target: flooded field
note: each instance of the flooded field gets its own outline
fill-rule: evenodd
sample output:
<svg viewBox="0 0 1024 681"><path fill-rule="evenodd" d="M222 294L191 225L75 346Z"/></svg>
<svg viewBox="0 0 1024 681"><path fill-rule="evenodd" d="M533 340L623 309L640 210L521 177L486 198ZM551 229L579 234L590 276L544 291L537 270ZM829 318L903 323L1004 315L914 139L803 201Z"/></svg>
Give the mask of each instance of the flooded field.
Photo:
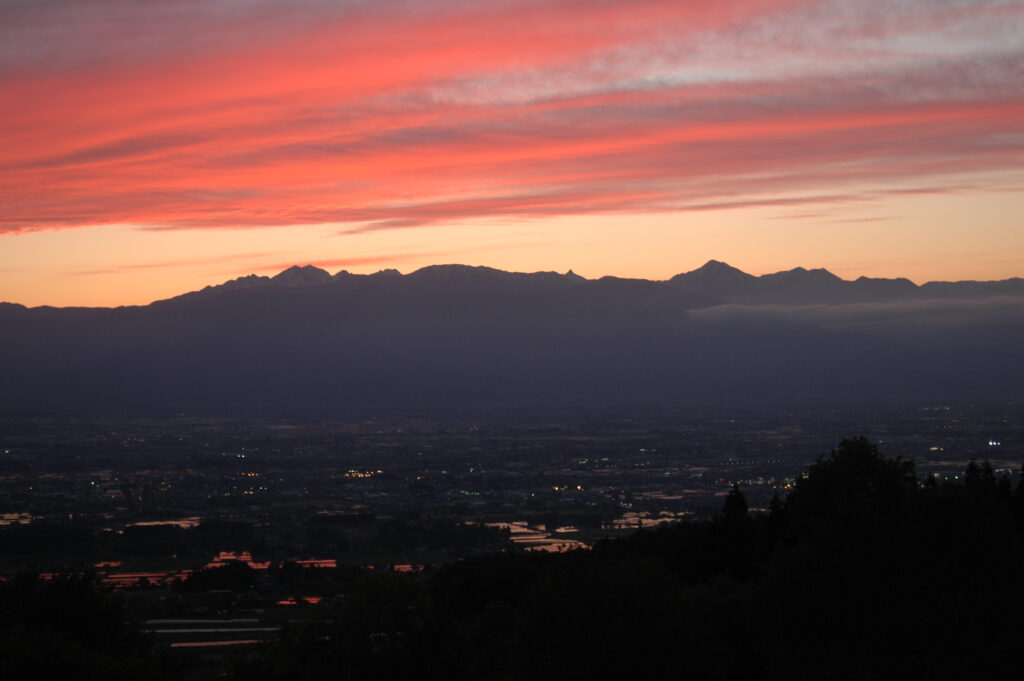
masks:
<svg viewBox="0 0 1024 681"><path fill-rule="evenodd" d="M132 527L174 526L184 529L188 529L200 526L202 518L197 516L182 517L184 518L162 520L144 521L140 521L129 523L125 526Z"/></svg>
<svg viewBox="0 0 1024 681"><path fill-rule="evenodd" d="M662 511L657 513L631 512L624 513L621 517L603 525L604 529L634 529L654 527L663 524L677 522L683 520L688 514L684 512L676 512Z"/></svg>
<svg viewBox="0 0 1024 681"><path fill-rule="evenodd" d="M158 643L173 648L208 648L230 646L252 645L258 643L268 634L280 631L281 626L265 622L258 618L234 618L228 619L206 618L184 618L182 619L152 619L144 622L143 631L152 634Z"/></svg>
<svg viewBox="0 0 1024 681"><path fill-rule="evenodd" d="M35 517L29 513L2 513L0 516L0 526L4 526L24 524L28 524L32 522Z"/></svg>
<svg viewBox="0 0 1024 681"><path fill-rule="evenodd" d="M562 552L577 549L586 549L591 547L581 541L560 535L576 532L576 528L559 528L553 532L549 532L538 527L531 525L526 521L505 522L485 523L486 526L510 531L510 540L528 550L533 551Z"/></svg>

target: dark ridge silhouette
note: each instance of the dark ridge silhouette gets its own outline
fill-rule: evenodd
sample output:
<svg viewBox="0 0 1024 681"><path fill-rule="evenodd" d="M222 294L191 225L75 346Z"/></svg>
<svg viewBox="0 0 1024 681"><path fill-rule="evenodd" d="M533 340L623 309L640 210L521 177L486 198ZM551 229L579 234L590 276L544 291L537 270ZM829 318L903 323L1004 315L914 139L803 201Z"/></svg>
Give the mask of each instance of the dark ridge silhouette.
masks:
<svg viewBox="0 0 1024 681"><path fill-rule="evenodd" d="M853 281L844 280L823 268L809 269L798 267L791 270L756 276L748 274L723 262L711 260L700 268L677 275L666 282L648 281L652 285L669 287L706 298L702 302L797 305L802 304L836 304L909 300L950 299L982 299L1003 296L1024 296L1024 279L1014 278L1000 281L930 282L919 286L905 278L892 279L861 277ZM364 279L407 279L411 281L473 285L506 281L584 282L588 280L570 271L563 275L554 272L520 273L506 272L492 268L457 265L432 265L405 275L394 269L383 270L372 275L356 275L342 269L332 277L327 271L310 265L291 267L272 277L250 275L184 295L209 294L230 290L265 287L308 287ZM604 277L621 281L646 281Z"/></svg>
<svg viewBox="0 0 1024 681"><path fill-rule="evenodd" d="M837 449L813 464L785 499L776 498L769 513L751 514L739 486L726 497L722 511L714 520L663 526L565 555L506 553L475 557L447 565L426 581L378 573L349 583L335 605L250 656L236 658L228 677L251 680L280 678L317 679L336 672L351 678L434 679L808 679L959 679L1012 678L1018 674L1017 652L1024 636L1018 614L1024 601L1018 582L1023 559L1021 486L995 477L990 466L971 463L962 482L920 481L910 461L882 456L871 442L857 438L842 441Z"/></svg>
<svg viewBox="0 0 1024 681"><path fill-rule="evenodd" d="M889 279L861 277L853 281L844 280L824 269L806 269L801 267L757 277L745 273L724 263L712 260L700 268L674 277L669 281L683 290L700 292L729 303L798 305L803 304L832 304L937 299L981 299L1002 296L1024 296L1024 279L1016 278L1001 281L983 282L930 282L920 286L904 278Z"/></svg>
<svg viewBox="0 0 1024 681"><path fill-rule="evenodd" d="M822 307L822 299L848 299L855 287L867 287L875 299L888 290L922 291L906 280L841 280L823 270L795 270L756 278L715 261L668 282L606 277L592 281L569 272L512 273L484 267L431 266L406 275L387 270L370 275L328 272L311 266L289 268L275 277L249 276L145 306L114 308L31 308L10 304L0 305L0 407L9 413L315 413L342 407L503 406L641 406L698 402L727 404L790 401L909 399L999 399L1019 396L1024 380L1024 326L1005 299L962 302L985 291L1012 292L1021 280L969 285L935 322L935 302L916 300ZM722 305L741 299L818 302L785 310Z"/></svg>
<svg viewBox="0 0 1024 681"><path fill-rule="evenodd" d="M302 568L291 562L260 576L242 561L196 571L177 587L178 594L233 592L257 595L295 586L315 569L318 587L331 595L306 617L269 636L266 644L212 657L179 657L155 649L128 617L124 600L74 569L47 581L26 570L0 583L0 646L5 666L18 678L155 679L316 680L327 678L417 680L521 679L598 681L626 679L742 679L753 681L800 679L1010 679L1019 677L1019 652L1024 641L1020 576L1024 561L1024 482L995 474L989 462L971 462L958 480L919 479L913 461L885 456L866 438L851 438L811 465L784 498L777 495L766 512L752 512L739 485L734 487L713 519L664 525L564 554L508 551L471 556L419 574L348 568Z"/></svg>

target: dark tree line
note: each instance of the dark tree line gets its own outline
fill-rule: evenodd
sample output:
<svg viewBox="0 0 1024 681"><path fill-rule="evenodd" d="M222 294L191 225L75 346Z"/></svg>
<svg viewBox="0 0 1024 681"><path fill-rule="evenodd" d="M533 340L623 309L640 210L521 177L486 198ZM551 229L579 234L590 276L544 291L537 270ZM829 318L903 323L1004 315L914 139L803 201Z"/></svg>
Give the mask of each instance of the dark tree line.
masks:
<svg viewBox="0 0 1024 681"><path fill-rule="evenodd" d="M449 564L427 578L399 574L350 571L312 621L287 629L265 645L234 657L223 671L228 678L241 680L474 680L711 679L715 680L838 679L1017 679L1024 642L1024 590L1024 486L996 476L988 464L971 463L961 481L919 480L910 461L886 458L867 439L850 439L809 467L786 498L774 498L769 513L750 514L741 490L735 487L714 520L658 527L569 554L490 553ZM0 585L0 653L53 665L79 664L78 678L149 678L169 673L153 661L138 667L143 644L125 621L115 596L75 579L45 583L26 579ZM245 589L251 573L238 567L198 575L192 587L202 589L229 577ZM301 569L282 570L279 579L301 580Z"/></svg>
<svg viewBox="0 0 1024 681"><path fill-rule="evenodd" d="M775 498L768 514L750 515L741 491L735 487L713 521L659 527L565 555L501 553L472 558L447 565L427 581L379 574L356 581L318 620L237 661L233 673L238 679L561 679L989 679L1017 677L1024 640L1022 581L1024 574L1024 487L996 477L988 464L971 464L962 483L918 479L911 461L886 458L865 438L844 440L835 451L813 464L785 498Z"/></svg>
<svg viewBox="0 0 1024 681"><path fill-rule="evenodd" d="M38 572L26 570L0 583L0 678L24 681L63 679L79 679L85 681L126 681L173 678L157 657L150 656L151 642L127 616L123 599L117 594L99 584L92 573L69 571L44 580Z"/></svg>

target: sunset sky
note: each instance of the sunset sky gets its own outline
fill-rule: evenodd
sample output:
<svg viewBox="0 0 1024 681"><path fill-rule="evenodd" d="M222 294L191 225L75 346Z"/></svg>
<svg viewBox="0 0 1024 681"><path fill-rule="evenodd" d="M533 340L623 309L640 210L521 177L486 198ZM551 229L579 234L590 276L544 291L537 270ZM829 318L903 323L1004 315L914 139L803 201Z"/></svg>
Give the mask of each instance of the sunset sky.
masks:
<svg viewBox="0 0 1024 681"><path fill-rule="evenodd" d="M937 279L1000 279L1024 274L1024 0L0 0L0 300L33 305L113 305L145 303L250 273L271 274L295 263L361 272L449 263L664 279L718 258L756 275L797 266L826 267L841 276L907 276L919 282Z"/></svg>

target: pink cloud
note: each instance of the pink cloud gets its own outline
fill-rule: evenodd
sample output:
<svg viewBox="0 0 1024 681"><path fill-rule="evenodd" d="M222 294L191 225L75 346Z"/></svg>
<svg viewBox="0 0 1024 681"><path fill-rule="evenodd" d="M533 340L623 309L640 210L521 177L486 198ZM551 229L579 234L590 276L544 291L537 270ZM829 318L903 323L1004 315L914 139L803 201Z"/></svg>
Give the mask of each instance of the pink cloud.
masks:
<svg viewBox="0 0 1024 681"><path fill-rule="evenodd" d="M69 272L64 276L89 276L115 274L131 271L161 269L174 269L198 265L217 264L242 260L248 261L272 255L271 253L244 253L246 254L224 255L206 258L199 258L179 259L175 260L114 265L109 267L86 270L80 270Z"/></svg>
<svg viewBox="0 0 1024 681"><path fill-rule="evenodd" d="M901 2L885 23L867 9L843 26L827 12L835 3L806 0L759 0L740 3L621 0L603 2L518 0L438 3L391 0L362 4L311 1L290 13L270 0L240 4L227 0L140 4L109 0L98 3L53 2L15 6L0 33L0 124L6 136L0 155L0 233L129 222L157 229L240 228L289 224L348 223L347 232L411 227L482 217L524 217L641 211L707 210L826 202L809 196L853 196L845 187L871 185L875 198L901 182L951 192L964 174L1013 171L1024 161L1024 53L1010 45L945 57L908 58L906 50L863 45L866 39L962 35L969 48L983 16L1017 17L1014 7L999 2L925 4ZM832 35L835 49L816 51L820 64L793 66L794 55L809 58L794 36ZM849 54L871 52L871 69L850 61ZM163 30L151 41L138 38L158 23Z"/></svg>

